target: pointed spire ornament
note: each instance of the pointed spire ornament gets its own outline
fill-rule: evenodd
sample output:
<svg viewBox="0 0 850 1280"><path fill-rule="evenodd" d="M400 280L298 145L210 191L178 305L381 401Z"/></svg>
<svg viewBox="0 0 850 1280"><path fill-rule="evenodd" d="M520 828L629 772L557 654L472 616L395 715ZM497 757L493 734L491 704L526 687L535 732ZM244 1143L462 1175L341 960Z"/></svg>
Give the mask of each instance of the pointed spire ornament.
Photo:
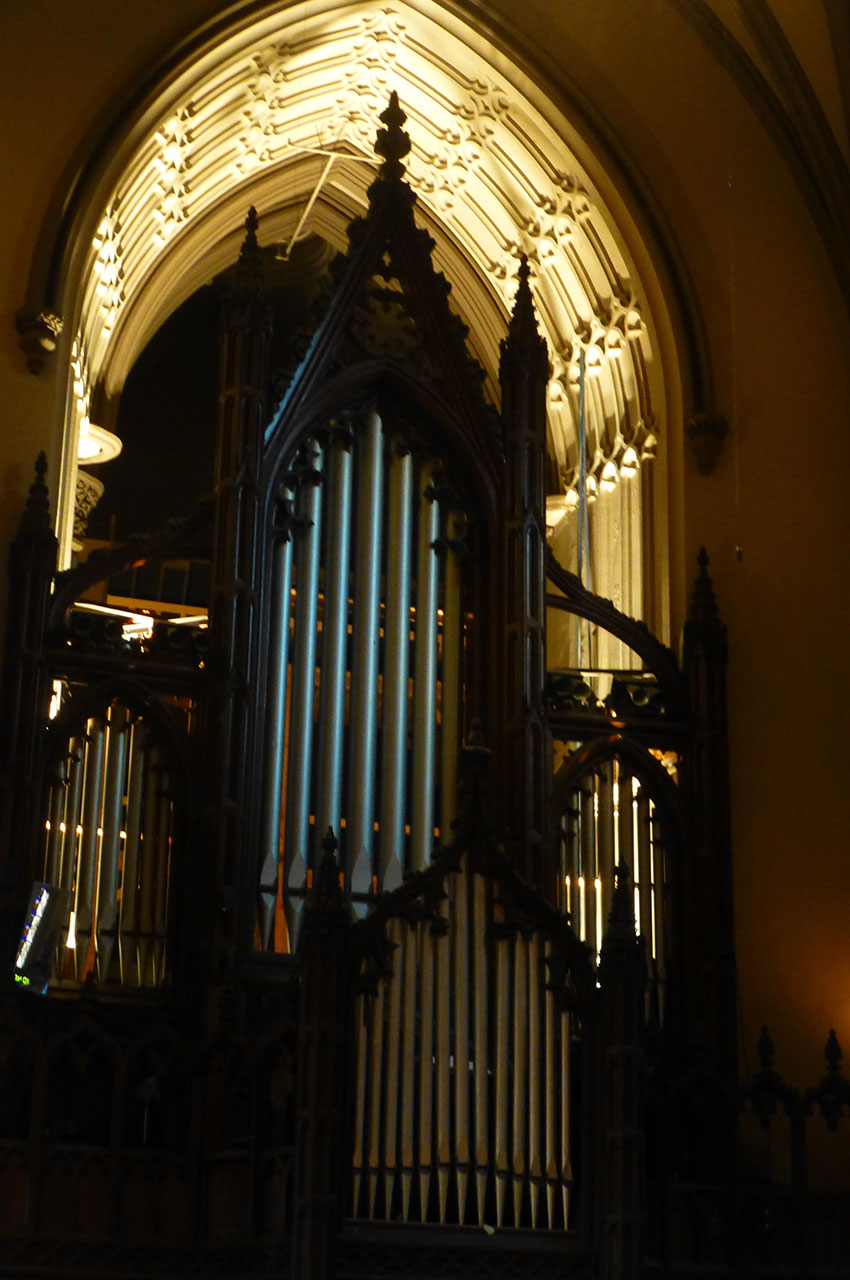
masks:
<svg viewBox="0 0 850 1280"><path fill-rule="evenodd" d="M387 107L379 117L386 127L378 132L375 144L375 152L384 159L378 176L384 182L398 182L404 179L405 169L402 161L412 148L409 136L403 128L407 118L400 105L397 92L393 90Z"/></svg>
<svg viewBox="0 0 850 1280"><path fill-rule="evenodd" d="M36 563L47 572L52 572L55 567L57 541L53 531L48 489L46 484L47 464L46 454L42 451L38 456L35 465L35 478L30 488L16 536L11 548L10 557L12 562L31 569Z"/></svg>
<svg viewBox="0 0 850 1280"><path fill-rule="evenodd" d="M256 208L252 205L249 209L245 222L245 235L240 252L241 259L260 251L257 236L259 220Z"/></svg>
<svg viewBox="0 0 850 1280"><path fill-rule="evenodd" d="M720 625L720 619L713 587L713 583L708 573L709 558L706 548L702 546L697 557L698 569L698 574L695 580L689 613L689 619L705 627L715 627Z"/></svg>

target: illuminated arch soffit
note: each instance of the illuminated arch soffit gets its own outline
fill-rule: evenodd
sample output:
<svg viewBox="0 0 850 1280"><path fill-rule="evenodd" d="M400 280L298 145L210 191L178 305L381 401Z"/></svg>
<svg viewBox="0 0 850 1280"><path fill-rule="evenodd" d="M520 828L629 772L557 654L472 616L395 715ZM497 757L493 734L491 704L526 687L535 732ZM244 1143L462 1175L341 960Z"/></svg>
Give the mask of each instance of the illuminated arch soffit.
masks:
<svg viewBox="0 0 850 1280"><path fill-rule="evenodd" d="M453 283L452 304L469 327L471 348L485 369L495 399L499 346L515 287L519 254L530 257L539 322L550 351L549 416L553 482L567 505L576 501L579 352L585 351L588 485L611 487L653 453L658 429L652 393L661 401L645 301L619 234L565 138L570 129L549 104L546 115L528 98L526 79L501 56L495 72L483 37L423 0L415 8L404 5L297 6L247 25L199 56L164 89L115 159L112 193L98 212L83 264L73 331L70 449L88 429L94 385L115 396L144 344L178 304L236 258L239 232L249 203L259 208L262 241L290 245L293 235L315 233L344 249L346 225L366 207L366 191L376 171L373 142L391 89L396 89L409 120L408 178L418 197L418 217L436 238L435 263Z"/></svg>

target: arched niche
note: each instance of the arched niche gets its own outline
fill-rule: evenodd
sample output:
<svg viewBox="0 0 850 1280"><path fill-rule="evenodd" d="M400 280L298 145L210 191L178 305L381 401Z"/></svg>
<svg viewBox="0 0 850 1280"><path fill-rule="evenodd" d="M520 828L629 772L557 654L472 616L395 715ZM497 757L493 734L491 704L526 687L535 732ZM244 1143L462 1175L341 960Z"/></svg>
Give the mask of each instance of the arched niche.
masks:
<svg viewBox="0 0 850 1280"><path fill-rule="evenodd" d="M453 284L452 304L470 328L470 345L486 371L488 395L497 400L498 349L512 298L519 254L530 256L535 299L552 366L549 396L551 491L568 515L579 476L577 442L579 353L585 353L588 470L599 487L628 478L653 454L653 496L640 525L658 582L666 580L666 445L688 373L676 367L676 328L640 229L648 224L634 192L620 190L583 132L580 113L496 38L432 0L242 6L185 44L165 67L153 89L116 122L73 194L51 256L53 306L63 314L70 353L60 503L63 550L68 555L78 440L88 423L106 419L139 352L174 308L235 259L244 212L251 202L259 209L264 239L287 247L296 235L314 234L343 249L348 221L363 211L375 167L372 144L389 91L396 88L405 110L413 146L407 172L418 197L418 217L436 239L435 261ZM654 591L651 625L666 631L666 596Z"/></svg>

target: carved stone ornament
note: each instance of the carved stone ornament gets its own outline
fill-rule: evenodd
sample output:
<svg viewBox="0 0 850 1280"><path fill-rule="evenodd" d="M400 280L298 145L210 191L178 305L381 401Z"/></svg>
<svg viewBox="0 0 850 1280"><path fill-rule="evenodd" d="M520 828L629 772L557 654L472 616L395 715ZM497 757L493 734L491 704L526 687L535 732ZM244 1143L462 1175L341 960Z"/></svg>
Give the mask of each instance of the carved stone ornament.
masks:
<svg viewBox="0 0 850 1280"><path fill-rule="evenodd" d="M104 484L98 478L79 468L77 472L76 483L74 525L74 543L85 536L89 516L104 492Z"/></svg>
<svg viewBox="0 0 850 1280"><path fill-rule="evenodd" d="M727 419L718 413L702 412L691 417L685 425L685 436L691 455L700 474L707 475L712 473L718 459L723 441L728 433L729 425Z"/></svg>
<svg viewBox="0 0 850 1280"><path fill-rule="evenodd" d="M15 326L19 336L19 345L25 356L28 369L36 375L42 371L45 361L56 349L58 337L64 325L61 317L50 312L21 309L16 313Z"/></svg>

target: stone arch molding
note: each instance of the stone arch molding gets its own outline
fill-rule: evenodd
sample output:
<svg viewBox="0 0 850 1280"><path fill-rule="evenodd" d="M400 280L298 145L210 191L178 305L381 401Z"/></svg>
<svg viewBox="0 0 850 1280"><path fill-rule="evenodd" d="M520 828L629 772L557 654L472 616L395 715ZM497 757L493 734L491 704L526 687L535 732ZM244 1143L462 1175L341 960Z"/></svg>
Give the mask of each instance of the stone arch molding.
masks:
<svg viewBox="0 0 850 1280"><path fill-rule="evenodd" d="M664 408L654 324L627 245L635 229L617 227L580 158L583 144L568 120L519 67L469 25L431 0L376 0L333 4L308 2L257 10L193 49L124 125L88 186L65 257L61 304L71 345L68 418L61 485L65 510L72 509L78 438L105 403L116 397L140 349L177 305L234 259L246 208L253 203L261 215L261 240L287 245L295 234L316 233L343 249L347 222L366 208L366 190L376 171L373 142L390 90L396 89L407 114L412 146L407 175L418 197L418 216L436 238L435 262L453 283L452 303L469 327L471 348L486 370L489 392L495 400L499 345L514 291L519 254L529 254L540 325L550 351L549 410L553 480L568 505L577 488L578 353L585 351L589 475L612 485L653 452Z"/></svg>

